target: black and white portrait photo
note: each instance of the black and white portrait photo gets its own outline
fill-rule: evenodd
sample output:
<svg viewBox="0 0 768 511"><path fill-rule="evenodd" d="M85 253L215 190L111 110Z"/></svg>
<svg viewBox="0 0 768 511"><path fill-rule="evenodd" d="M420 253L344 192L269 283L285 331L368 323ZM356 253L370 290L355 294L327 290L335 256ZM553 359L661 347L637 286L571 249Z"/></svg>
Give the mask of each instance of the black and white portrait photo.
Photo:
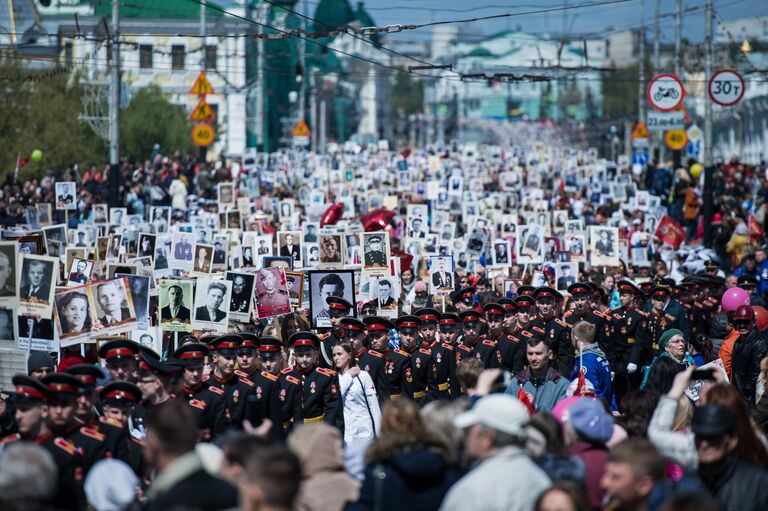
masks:
<svg viewBox="0 0 768 511"><path fill-rule="evenodd" d="M22 254L21 259L21 270L18 274L17 286L19 290L19 314L37 314L46 319L51 319L53 310L53 297L59 265L59 258L26 254Z"/></svg>
<svg viewBox="0 0 768 511"><path fill-rule="evenodd" d="M214 246L209 244L196 243L194 249L194 259L193 272L201 274L207 274L211 273L212 269Z"/></svg>
<svg viewBox="0 0 768 511"><path fill-rule="evenodd" d="M217 183L217 194L218 202L220 206L229 207L235 207L235 199L234 192L233 183L226 182L224 183Z"/></svg>
<svg viewBox="0 0 768 511"><path fill-rule="evenodd" d="M7 308L15 308L17 304L16 289L17 266L18 260L18 244L15 242L0 242L0 307Z"/></svg>
<svg viewBox="0 0 768 511"><path fill-rule="evenodd" d="M67 279L69 285L80 285L88 283L92 267L92 262L82 258L74 257L71 264Z"/></svg>
<svg viewBox="0 0 768 511"><path fill-rule="evenodd" d="M388 272L389 265L388 265L390 249L389 246L389 237L387 232L371 232L369 233L363 233L364 252L363 255L363 270L369 272Z"/></svg>
<svg viewBox="0 0 768 511"><path fill-rule="evenodd" d="M58 210L77 210L76 193L76 182L55 182L56 208Z"/></svg>
<svg viewBox="0 0 768 511"><path fill-rule="evenodd" d="M610 266L617 265L619 260L619 242L618 229L614 227L598 227L592 226L589 231L590 237L590 264L593 266Z"/></svg>
<svg viewBox="0 0 768 511"><path fill-rule="evenodd" d="M156 241L157 237L153 234L144 233L140 233L139 237L137 257L144 257L148 256L154 259L155 255Z"/></svg>
<svg viewBox="0 0 768 511"><path fill-rule="evenodd" d="M167 279L161 280L158 284L158 307L160 311L160 321L162 330L167 331L173 331L188 332L192 331L191 321L192 317L191 310L193 302L193 281L189 280L173 280Z"/></svg>
<svg viewBox="0 0 768 511"><path fill-rule="evenodd" d="M511 266L511 247L509 241L505 240L496 239L493 243L492 263L492 267L497 268L503 268Z"/></svg>
<svg viewBox="0 0 768 511"><path fill-rule="evenodd" d="M92 219L95 224L104 224L108 223L108 204L94 204L92 208Z"/></svg>
<svg viewBox="0 0 768 511"><path fill-rule="evenodd" d="M123 225L127 223L127 208L117 207L119 208L110 208L110 225Z"/></svg>
<svg viewBox="0 0 768 511"><path fill-rule="evenodd" d="M88 285L95 308L95 317L107 333L116 333L127 330L136 326L136 319L134 305L126 277L119 277L105 282Z"/></svg>
<svg viewBox="0 0 768 511"><path fill-rule="evenodd" d="M555 275L556 289L559 291L566 291L568 287L577 281L578 271L578 263L566 262L568 263L557 263L555 266Z"/></svg>
<svg viewBox="0 0 768 511"><path fill-rule="evenodd" d="M278 249L278 255L285 257L293 257L293 262L295 267L302 267L301 240L301 231L281 231L277 233Z"/></svg>
<svg viewBox="0 0 768 511"><path fill-rule="evenodd" d="M341 251L342 241L342 236L339 234L323 234L319 236L320 260L321 265L342 265L342 255Z"/></svg>
<svg viewBox="0 0 768 511"><path fill-rule="evenodd" d="M349 270L335 270L331 271L309 271L310 316L314 328L330 328L331 326L329 306L326 299L331 296L341 297L353 304L355 303L355 295L353 271Z"/></svg>
<svg viewBox="0 0 768 511"><path fill-rule="evenodd" d="M93 329L95 313L88 292L87 286L79 286L63 292L57 293L54 298L55 302L55 322L58 333L61 340L70 340L81 339L87 337Z"/></svg>
<svg viewBox="0 0 768 511"><path fill-rule="evenodd" d="M431 293L447 293L454 290L456 285L454 279L453 256L432 256L429 258L430 288Z"/></svg>
<svg viewBox="0 0 768 511"><path fill-rule="evenodd" d="M193 325L195 329L204 330L210 330L226 332L231 294L232 282L225 280L216 280L205 278L197 278L196 286Z"/></svg>
<svg viewBox="0 0 768 511"><path fill-rule="evenodd" d="M232 288L229 308L230 320L242 322L249 322L251 319L251 313L254 283L255 274L232 272L227 272L225 278L232 283Z"/></svg>

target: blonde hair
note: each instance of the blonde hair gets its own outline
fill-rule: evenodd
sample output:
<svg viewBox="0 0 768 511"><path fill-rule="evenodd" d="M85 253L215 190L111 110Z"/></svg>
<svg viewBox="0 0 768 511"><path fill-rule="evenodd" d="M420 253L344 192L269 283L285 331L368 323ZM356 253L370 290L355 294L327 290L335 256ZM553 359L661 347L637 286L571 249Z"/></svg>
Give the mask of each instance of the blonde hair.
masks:
<svg viewBox="0 0 768 511"><path fill-rule="evenodd" d="M678 404L672 428L673 431L682 431L690 428L694 411L694 407L691 401L687 396L684 395L678 399Z"/></svg>

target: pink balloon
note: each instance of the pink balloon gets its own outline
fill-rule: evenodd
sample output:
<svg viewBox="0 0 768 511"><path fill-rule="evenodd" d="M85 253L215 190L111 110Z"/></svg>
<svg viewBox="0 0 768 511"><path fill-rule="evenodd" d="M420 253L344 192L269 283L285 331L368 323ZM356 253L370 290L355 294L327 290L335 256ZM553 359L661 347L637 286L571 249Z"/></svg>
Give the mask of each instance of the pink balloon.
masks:
<svg viewBox="0 0 768 511"><path fill-rule="evenodd" d="M740 305L750 305L749 293L738 287L732 287L724 292L721 303L724 311L729 312L735 311Z"/></svg>

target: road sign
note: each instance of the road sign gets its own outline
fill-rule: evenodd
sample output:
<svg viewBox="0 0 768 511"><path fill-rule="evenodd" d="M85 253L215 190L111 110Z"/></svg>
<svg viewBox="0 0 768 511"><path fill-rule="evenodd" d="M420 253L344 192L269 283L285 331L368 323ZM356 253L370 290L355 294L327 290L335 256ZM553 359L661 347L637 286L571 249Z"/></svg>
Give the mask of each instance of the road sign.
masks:
<svg viewBox="0 0 768 511"><path fill-rule="evenodd" d="M200 123L195 126L192 131L192 138L194 143L198 146L202 147L206 147L210 145L214 141L215 137L215 131L213 127L209 125L204 123Z"/></svg>
<svg viewBox="0 0 768 511"><path fill-rule="evenodd" d="M197 105L193 110L188 120L202 122L215 122L216 118L215 114L213 110L207 102L204 95L202 96L199 101Z"/></svg>
<svg viewBox="0 0 768 511"><path fill-rule="evenodd" d="M665 133L664 139L666 144L669 149L674 150L680 150L684 148L688 140L687 139L686 130L670 130Z"/></svg>
<svg viewBox="0 0 768 511"><path fill-rule="evenodd" d="M711 99L716 103L722 106L732 106L739 102L742 98L745 92L745 82L741 75L735 70L725 69L727 70L721 70L715 73L710 80L708 86L708 92Z"/></svg>
<svg viewBox="0 0 768 511"><path fill-rule="evenodd" d="M650 82L647 88L647 94L648 100L652 107L657 110L663 112L675 110L682 102L685 95L685 90L682 83L678 77L672 74L665 74L656 75Z"/></svg>
<svg viewBox="0 0 768 511"><path fill-rule="evenodd" d="M310 137L310 131L306 123L303 119L300 119L295 125L292 132L292 137Z"/></svg>
<svg viewBox="0 0 768 511"><path fill-rule="evenodd" d="M690 157L695 159L699 159L701 155L702 151L702 141L689 141L686 145L686 154Z"/></svg>
<svg viewBox="0 0 768 511"><path fill-rule="evenodd" d="M634 129L631 134L631 139L638 139L649 138L650 134L645 123L642 121L638 121Z"/></svg>
<svg viewBox="0 0 768 511"><path fill-rule="evenodd" d="M201 72L196 79L189 93L199 95L214 94L215 92L207 77L205 72L201 70Z"/></svg>
<svg viewBox="0 0 768 511"><path fill-rule="evenodd" d="M649 153L646 151L637 151L632 153L632 163L635 164L646 165L649 159Z"/></svg>
<svg viewBox="0 0 768 511"><path fill-rule="evenodd" d="M703 137L703 133L701 129L696 124L692 124L687 130L687 136L689 141L693 142L697 141L701 141Z"/></svg>
<svg viewBox="0 0 768 511"><path fill-rule="evenodd" d="M649 110L647 113L647 127L652 131L663 131L675 129L685 129L685 115L683 111L661 112L653 110Z"/></svg>

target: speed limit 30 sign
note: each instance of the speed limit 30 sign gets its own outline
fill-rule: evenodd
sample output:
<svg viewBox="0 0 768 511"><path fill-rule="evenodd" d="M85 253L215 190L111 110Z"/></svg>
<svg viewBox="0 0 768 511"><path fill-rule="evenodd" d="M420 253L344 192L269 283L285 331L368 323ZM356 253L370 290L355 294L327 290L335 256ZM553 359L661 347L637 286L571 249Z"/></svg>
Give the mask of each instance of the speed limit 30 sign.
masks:
<svg viewBox="0 0 768 511"><path fill-rule="evenodd" d="M739 73L734 70L727 69L721 70L715 73L710 80L708 86L708 92L711 99L716 103L722 106L732 106L739 102L742 98L745 92L745 84L744 80Z"/></svg>

